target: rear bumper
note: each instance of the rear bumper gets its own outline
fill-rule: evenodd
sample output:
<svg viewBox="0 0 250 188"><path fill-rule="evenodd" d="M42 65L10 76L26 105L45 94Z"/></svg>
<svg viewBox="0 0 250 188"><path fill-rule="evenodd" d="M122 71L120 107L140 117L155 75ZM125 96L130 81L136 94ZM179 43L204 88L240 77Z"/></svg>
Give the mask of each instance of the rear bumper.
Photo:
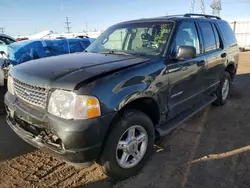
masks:
<svg viewBox="0 0 250 188"><path fill-rule="evenodd" d="M7 113L7 122L14 132L31 145L54 154L61 156L65 160L74 163L82 163L95 160L99 156L104 138L114 114L112 113L101 117L88 120L65 120L51 115L34 108L19 100L14 96L9 93L5 94L5 102Z"/></svg>

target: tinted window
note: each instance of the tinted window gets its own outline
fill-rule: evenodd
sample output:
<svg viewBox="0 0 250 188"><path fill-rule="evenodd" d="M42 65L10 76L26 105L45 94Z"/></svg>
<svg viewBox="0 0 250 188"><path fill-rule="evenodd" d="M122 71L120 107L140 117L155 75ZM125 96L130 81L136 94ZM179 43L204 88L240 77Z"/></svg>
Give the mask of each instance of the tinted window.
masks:
<svg viewBox="0 0 250 188"><path fill-rule="evenodd" d="M8 45L14 42L15 42L15 41L11 39L6 37L1 37L0 35L0 44L4 45Z"/></svg>
<svg viewBox="0 0 250 188"><path fill-rule="evenodd" d="M196 48L197 54L201 53L200 52L200 46L199 39L196 28L195 24L192 22L184 22L186 23L182 23L178 30L174 44L173 52L175 55L177 51L180 46L192 46Z"/></svg>
<svg viewBox="0 0 250 188"><path fill-rule="evenodd" d="M230 46L236 43L236 41L234 33L228 23L224 22L222 22L218 24L220 29L221 29L223 36L224 36L225 44L226 48L228 46Z"/></svg>
<svg viewBox="0 0 250 188"><path fill-rule="evenodd" d="M219 35L218 30L213 23L213 28L216 42L216 49L222 48L221 47L221 41Z"/></svg>
<svg viewBox="0 0 250 188"><path fill-rule="evenodd" d="M211 24L208 22L200 22L199 24L201 28L201 31L203 36L205 52L211 51L216 49L216 43L214 34Z"/></svg>

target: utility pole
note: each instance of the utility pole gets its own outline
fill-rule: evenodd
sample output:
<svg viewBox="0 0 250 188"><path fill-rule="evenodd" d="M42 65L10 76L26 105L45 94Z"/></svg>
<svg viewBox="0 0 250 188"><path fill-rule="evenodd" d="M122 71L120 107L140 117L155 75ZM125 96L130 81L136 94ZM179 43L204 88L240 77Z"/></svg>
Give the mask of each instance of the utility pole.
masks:
<svg viewBox="0 0 250 188"><path fill-rule="evenodd" d="M190 13L194 13L195 7L195 0L190 0Z"/></svg>
<svg viewBox="0 0 250 188"><path fill-rule="evenodd" d="M204 0L190 0L190 13L198 13L205 14L205 7Z"/></svg>
<svg viewBox="0 0 250 188"><path fill-rule="evenodd" d="M221 0L213 0L213 1L210 7L212 8L213 12L212 11L213 15L218 16L220 16L220 12L222 9Z"/></svg>
<svg viewBox="0 0 250 188"><path fill-rule="evenodd" d="M205 5L204 0L200 0L200 12L203 14L205 14Z"/></svg>
<svg viewBox="0 0 250 188"><path fill-rule="evenodd" d="M70 26L71 22L68 21L68 17L66 17L66 22L64 22L66 25L65 29L66 28L67 29L67 33L71 33L70 32L71 27Z"/></svg>
<svg viewBox="0 0 250 188"><path fill-rule="evenodd" d="M5 28L1 27L0 30L2 34L4 34Z"/></svg>
<svg viewBox="0 0 250 188"><path fill-rule="evenodd" d="M86 24L86 33L88 33L88 25L87 20L85 24Z"/></svg>

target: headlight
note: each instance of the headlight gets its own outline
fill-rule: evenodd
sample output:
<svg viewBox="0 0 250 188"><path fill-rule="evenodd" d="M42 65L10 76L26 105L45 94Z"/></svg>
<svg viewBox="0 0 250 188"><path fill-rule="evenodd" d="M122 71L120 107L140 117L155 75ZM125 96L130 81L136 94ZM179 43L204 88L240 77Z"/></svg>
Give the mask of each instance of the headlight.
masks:
<svg viewBox="0 0 250 188"><path fill-rule="evenodd" d="M10 92L13 96L14 94L13 82L13 78L10 76L8 76L7 84L8 92Z"/></svg>
<svg viewBox="0 0 250 188"><path fill-rule="evenodd" d="M67 91L60 90L56 90L51 94L48 107L48 112L56 116L66 119L89 119L93 118L98 117L101 115L100 106L98 99L92 96L76 95L75 93Z"/></svg>

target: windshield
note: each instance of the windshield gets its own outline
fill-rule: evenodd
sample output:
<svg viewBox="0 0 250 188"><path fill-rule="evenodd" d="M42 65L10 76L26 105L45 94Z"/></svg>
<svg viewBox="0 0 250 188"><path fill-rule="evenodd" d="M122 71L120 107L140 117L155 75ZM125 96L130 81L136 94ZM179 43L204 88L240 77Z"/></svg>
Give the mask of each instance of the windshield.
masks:
<svg viewBox="0 0 250 188"><path fill-rule="evenodd" d="M145 22L143 23L137 23L121 24L113 26L108 29L89 46L86 50L87 52L100 53L107 53L120 54L137 55L135 54L142 55L158 55L162 52L165 47L166 43L168 40L173 24L170 22L164 23L160 22L156 23Z"/></svg>
<svg viewBox="0 0 250 188"><path fill-rule="evenodd" d="M0 36L0 45L8 45L16 41L14 41L14 40L9 38Z"/></svg>

